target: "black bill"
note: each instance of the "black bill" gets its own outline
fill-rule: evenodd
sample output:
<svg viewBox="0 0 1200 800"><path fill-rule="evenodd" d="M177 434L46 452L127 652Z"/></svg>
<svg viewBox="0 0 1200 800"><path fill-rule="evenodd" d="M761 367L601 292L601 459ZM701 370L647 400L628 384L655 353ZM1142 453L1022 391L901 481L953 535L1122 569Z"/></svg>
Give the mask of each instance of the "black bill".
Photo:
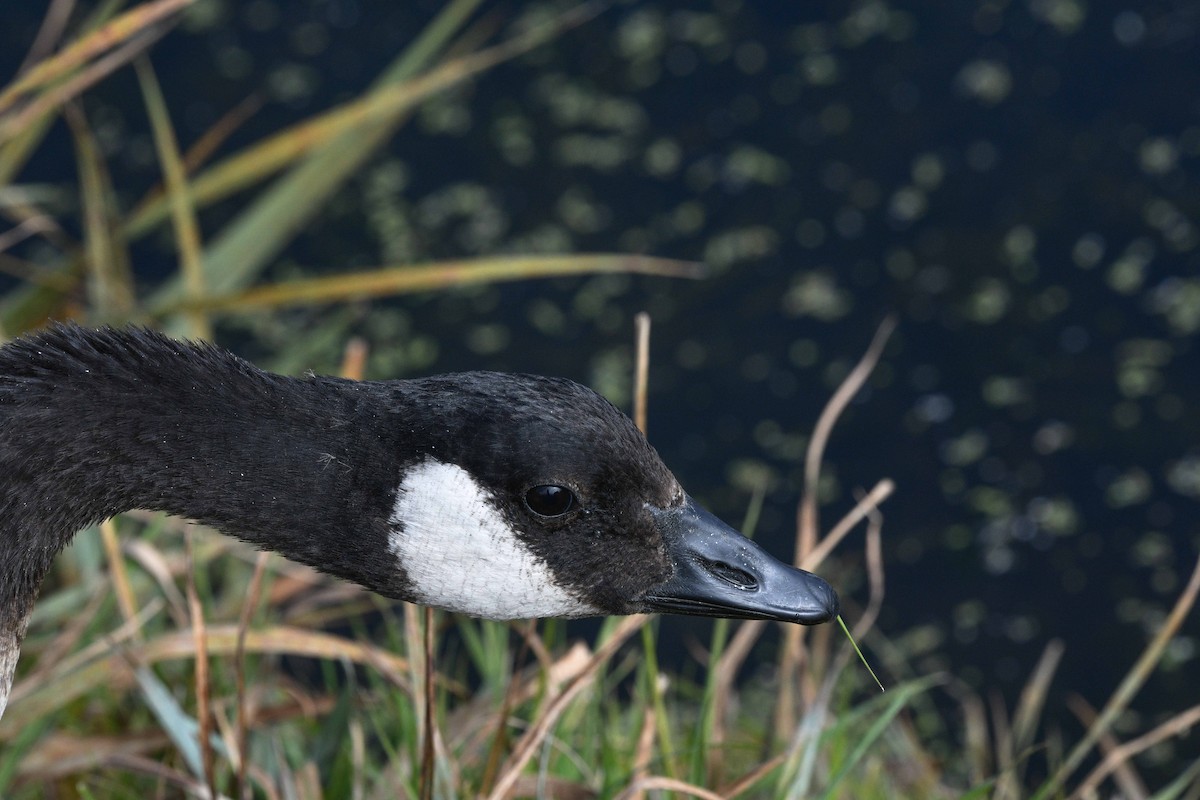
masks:
<svg viewBox="0 0 1200 800"><path fill-rule="evenodd" d="M715 617L784 621L810 625L829 621L839 613L839 600L831 586L821 578L778 561L756 544L723 523L689 497L682 507L664 510L652 509L662 530L674 567L674 574L669 580L651 590L645 598L647 611Z"/></svg>

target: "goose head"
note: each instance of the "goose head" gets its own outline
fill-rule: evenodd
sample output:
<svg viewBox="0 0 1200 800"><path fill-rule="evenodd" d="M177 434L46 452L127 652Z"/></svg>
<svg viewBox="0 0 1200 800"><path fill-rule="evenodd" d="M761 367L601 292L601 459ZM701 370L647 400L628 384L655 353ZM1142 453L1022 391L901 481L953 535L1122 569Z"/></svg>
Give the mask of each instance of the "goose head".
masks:
<svg viewBox="0 0 1200 800"><path fill-rule="evenodd" d="M486 617L577 616L655 612L817 624L837 614L838 597L824 579L782 563L713 516L690 497L628 417L594 391L568 380L525 375L475 372L422 380L409 387L400 418L417 419L414 408L435 409L425 426L405 429L415 457L403 470L390 522L389 548L405 571L411 592L420 602Z"/></svg>

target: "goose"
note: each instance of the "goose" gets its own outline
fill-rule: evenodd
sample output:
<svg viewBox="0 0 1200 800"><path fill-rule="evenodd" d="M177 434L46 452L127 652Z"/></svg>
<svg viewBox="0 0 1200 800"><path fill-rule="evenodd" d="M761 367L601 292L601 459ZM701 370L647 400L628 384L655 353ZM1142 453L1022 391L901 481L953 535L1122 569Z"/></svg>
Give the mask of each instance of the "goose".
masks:
<svg viewBox="0 0 1200 800"><path fill-rule="evenodd" d="M595 392L568 379L490 372L467 372L406 380L357 381L321 376L289 377L267 372L212 344L179 341L144 328L93 328L59 324L0 346L0 715L6 706L21 643L40 584L55 556L80 530L126 510L145 509L179 515L389 597L489 619L584 616L654 612L818 624L838 614L839 599L827 581L779 561L706 511L689 496L629 418Z"/></svg>

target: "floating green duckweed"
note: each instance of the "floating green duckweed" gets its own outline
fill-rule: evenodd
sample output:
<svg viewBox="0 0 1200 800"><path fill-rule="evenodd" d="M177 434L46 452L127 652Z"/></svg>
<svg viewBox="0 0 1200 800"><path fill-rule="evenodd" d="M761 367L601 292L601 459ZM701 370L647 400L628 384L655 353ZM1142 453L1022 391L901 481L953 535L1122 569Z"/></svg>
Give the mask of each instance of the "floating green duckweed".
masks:
<svg viewBox="0 0 1200 800"><path fill-rule="evenodd" d="M844 621L839 614L836 619L849 640L852 646L871 676L876 682L882 692L886 691L881 682L870 666L854 639Z"/></svg>

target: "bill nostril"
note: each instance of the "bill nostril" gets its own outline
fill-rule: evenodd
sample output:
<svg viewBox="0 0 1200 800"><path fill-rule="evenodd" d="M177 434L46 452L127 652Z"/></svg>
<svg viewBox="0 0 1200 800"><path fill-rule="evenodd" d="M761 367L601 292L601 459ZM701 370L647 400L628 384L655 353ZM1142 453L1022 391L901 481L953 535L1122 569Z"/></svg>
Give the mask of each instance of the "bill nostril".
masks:
<svg viewBox="0 0 1200 800"><path fill-rule="evenodd" d="M701 560L700 562L704 569L715 577L737 589L745 591L756 591L759 586L758 581L751 575L743 570L723 562L708 560Z"/></svg>

